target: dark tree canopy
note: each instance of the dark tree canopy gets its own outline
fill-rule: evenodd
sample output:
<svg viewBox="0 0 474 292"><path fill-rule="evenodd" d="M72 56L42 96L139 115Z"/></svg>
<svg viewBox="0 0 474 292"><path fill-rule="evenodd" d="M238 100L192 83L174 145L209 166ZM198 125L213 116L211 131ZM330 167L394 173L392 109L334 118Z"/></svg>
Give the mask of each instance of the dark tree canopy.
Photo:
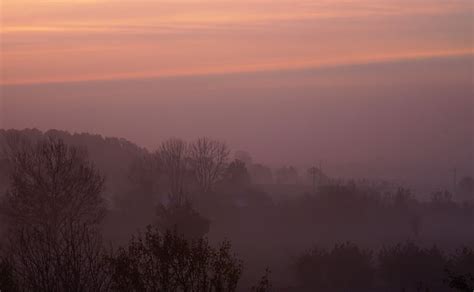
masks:
<svg viewBox="0 0 474 292"><path fill-rule="evenodd" d="M299 257L295 266L297 275L302 285L300 288L305 291L365 291L371 288L374 276L373 259L371 251L362 249L352 243L344 243L342 244L337 244L330 250L315 247L309 252L304 254Z"/></svg>
<svg viewBox="0 0 474 292"><path fill-rule="evenodd" d="M14 224L36 224L58 227L71 221L80 222L91 224L97 223L102 219L105 208L101 194L104 188L104 179L95 168L87 159L86 152L67 145L61 140L51 138L34 144L24 144L21 148L13 150L8 158L11 167L10 186L2 203L2 209L7 218Z"/></svg>
<svg viewBox="0 0 474 292"><path fill-rule="evenodd" d="M230 153L225 143L205 137L202 137L190 145L190 154L192 169L197 182L202 192L206 193L211 191L216 183L223 178L227 167L228 157Z"/></svg>
<svg viewBox="0 0 474 292"><path fill-rule="evenodd" d="M242 268L241 262L231 253L231 246L229 242L224 242L216 249L212 248L205 239L193 240L187 240L176 233L169 231L163 234L157 229L149 227L144 235L139 235L131 241L128 247L120 249L115 257L111 259L112 271L112 286L114 290L121 291L218 291L235 291L241 274Z"/></svg>
<svg viewBox="0 0 474 292"><path fill-rule="evenodd" d="M161 204L157 206L156 217L156 227L164 233L168 230L173 230L185 238L190 239L199 239L204 237L209 232L210 226L210 221L195 210L189 201L187 201L182 204L171 204L167 206Z"/></svg>
<svg viewBox="0 0 474 292"><path fill-rule="evenodd" d="M6 252L14 269L14 275L21 290L34 291L96 291L106 284L102 243L98 228L104 214L105 208L101 194L103 190L104 179L87 159L86 153L66 144L61 140L51 138L33 143L26 143L10 152L8 159L11 166L11 184L2 202L2 214L7 218L9 243Z"/></svg>

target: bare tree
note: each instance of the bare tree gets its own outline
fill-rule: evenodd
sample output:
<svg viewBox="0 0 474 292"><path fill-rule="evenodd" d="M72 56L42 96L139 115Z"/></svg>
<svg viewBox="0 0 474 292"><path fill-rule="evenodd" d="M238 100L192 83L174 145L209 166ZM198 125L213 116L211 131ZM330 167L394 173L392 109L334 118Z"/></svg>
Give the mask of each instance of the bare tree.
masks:
<svg viewBox="0 0 474 292"><path fill-rule="evenodd" d="M195 177L202 191L206 193L211 191L216 182L222 178L226 171L229 154L229 151L225 143L207 138L203 137L193 143L190 148L190 152L192 167Z"/></svg>
<svg viewBox="0 0 474 292"><path fill-rule="evenodd" d="M169 194L172 201L179 204L184 200L185 192L185 186L188 170L188 146L185 141L178 139L171 139L162 143L156 154L162 171L168 180L169 186Z"/></svg>
<svg viewBox="0 0 474 292"><path fill-rule="evenodd" d="M186 239L175 232L168 231L163 233L156 229L149 227L144 235L139 235L131 240L128 247L119 249L115 257L111 257L112 277L112 288L116 291L199 291L212 292L235 291L242 272L242 262L232 253L230 242L224 242L216 248L211 247L206 239L190 240Z"/></svg>
<svg viewBox="0 0 474 292"><path fill-rule="evenodd" d="M32 144L24 144L19 148L12 148L7 157L11 166L10 186L2 202L2 213L8 221L9 251L16 276L22 290L41 291L102 291L106 282L104 251L99 231L99 226L105 211L104 202L101 196L104 186L104 179L88 160L85 151L66 145L63 141L52 138Z"/></svg>
<svg viewBox="0 0 474 292"><path fill-rule="evenodd" d="M9 259L3 255L1 249L0 250L0 288L4 291L9 291L13 292L18 290L17 282L14 275L13 266Z"/></svg>
<svg viewBox="0 0 474 292"><path fill-rule="evenodd" d="M24 226L16 229L10 234L11 244L9 250L14 267L15 276L22 290L33 291L107 291L109 280L107 269L106 253L98 230L86 224L79 224L71 221L68 226L64 226L55 233L38 226Z"/></svg>

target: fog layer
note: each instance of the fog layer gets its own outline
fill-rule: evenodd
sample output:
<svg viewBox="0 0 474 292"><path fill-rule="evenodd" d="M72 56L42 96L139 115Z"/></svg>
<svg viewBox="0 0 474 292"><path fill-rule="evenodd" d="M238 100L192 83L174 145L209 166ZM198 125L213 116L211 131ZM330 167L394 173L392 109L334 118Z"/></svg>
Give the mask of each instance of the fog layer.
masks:
<svg viewBox="0 0 474 292"><path fill-rule="evenodd" d="M275 165L290 164L302 166L322 162L324 170L335 176L392 178L417 187L430 186L449 187L454 168L466 175L473 172L473 140L474 132L473 101L473 56L465 56L334 67L294 71L276 71L255 73L165 78L6 86L2 87L3 108L0 114L1 126L5 128L38 128L42 130L57 128L71 131L98 133L103 135L124 137L146 147L153 148L166 138L175 137L190 139L200 136L211 136L225 141L234 149L243 149L253 154L258 161Z"/></svg>

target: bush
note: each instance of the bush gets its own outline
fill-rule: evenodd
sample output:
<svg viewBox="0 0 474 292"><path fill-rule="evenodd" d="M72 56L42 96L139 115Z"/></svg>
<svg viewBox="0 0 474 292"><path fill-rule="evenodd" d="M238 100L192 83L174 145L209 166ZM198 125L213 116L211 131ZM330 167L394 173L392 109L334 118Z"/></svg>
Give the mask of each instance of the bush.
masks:
<svg viewBox="0 0 474 292"><path fill-rule="evenodd" d="M450 287L459 291L468 291L470 292L474 290L474 252L472 248L464 247L459 249L449 258L448 265L447 270L446 268L447 277L446 281Z"/></svg>
<svg viewBox="0 0 474 292"><path fill-rule="evenodd" d="M393 289L418 289L429 289L429 291L443 291L443 271L446 264L446 258L437 247L427 248L423 248L419 247L412 242L403 243L390 247L384 247L380 252L378 257L379 261L379 265L380 277L386 286Z"/></svg>
<svg viewBox="0 0 474 292"><path fill-rule="evenodd" d="M13 266L11 262L5 258L0 258L0 291L8 291L6 292L18 291L18 289L16 281L14 274Z"/></svg>
<svg viewBox="0 0 474 292"><path fill-rule="evenodd" d="M371 288L374 275L374 269L372 263L372 253L367 250L363 250L354 244L350 243L337 244L331 251L315 247L312 251L299 257L296 266L296 272L303 290L314 291L318 289L321 291L360 291Z"/></svg>
<svg viewBox="0 0 474 292"><path fill-rule="evenodd" d="M121 291L235 291L242 271L242 263L231 252L231 246L229 242L224 242L216 249L212 248L205 239L188 240L176 233L168 231L162 235L156 228L149 227L143 237L140 235L130 241L128 248L119 249L115 257L111 258L112 276L112 288Z"/></svg>

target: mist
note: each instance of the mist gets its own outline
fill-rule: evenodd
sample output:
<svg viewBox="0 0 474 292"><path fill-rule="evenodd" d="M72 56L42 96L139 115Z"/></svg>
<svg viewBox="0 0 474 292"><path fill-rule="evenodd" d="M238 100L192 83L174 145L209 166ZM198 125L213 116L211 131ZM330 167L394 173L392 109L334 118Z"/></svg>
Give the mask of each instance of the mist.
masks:
<svg viewBox="0 0 474 292"><path fill-rule="evenodd" d="M249 0L229 1L207 0L2 0L0 23L0 292L164 292L474 292L474 65L472 0Z"/></svg>
<svg viewBox="0 0 474 292"><path fill-rule="evenodd" d="M126 138L152 150L164 139L172 137L191 139L201 136L211 136L225 141L235 149L248 151L261 162L273 165L295 165L303 167L322 162L326 171L335 176L346 177L393 179L424 190L450 187L454 167L467 176L473 172L473 146L474 128L472 84L473 60L471 56L399 61L303 70L262 72L256 73L87 82L5 86L2 94L4 106L2 117L4 128L36 128L44 130L58 128L74 132L86 132Z"/></svg>

